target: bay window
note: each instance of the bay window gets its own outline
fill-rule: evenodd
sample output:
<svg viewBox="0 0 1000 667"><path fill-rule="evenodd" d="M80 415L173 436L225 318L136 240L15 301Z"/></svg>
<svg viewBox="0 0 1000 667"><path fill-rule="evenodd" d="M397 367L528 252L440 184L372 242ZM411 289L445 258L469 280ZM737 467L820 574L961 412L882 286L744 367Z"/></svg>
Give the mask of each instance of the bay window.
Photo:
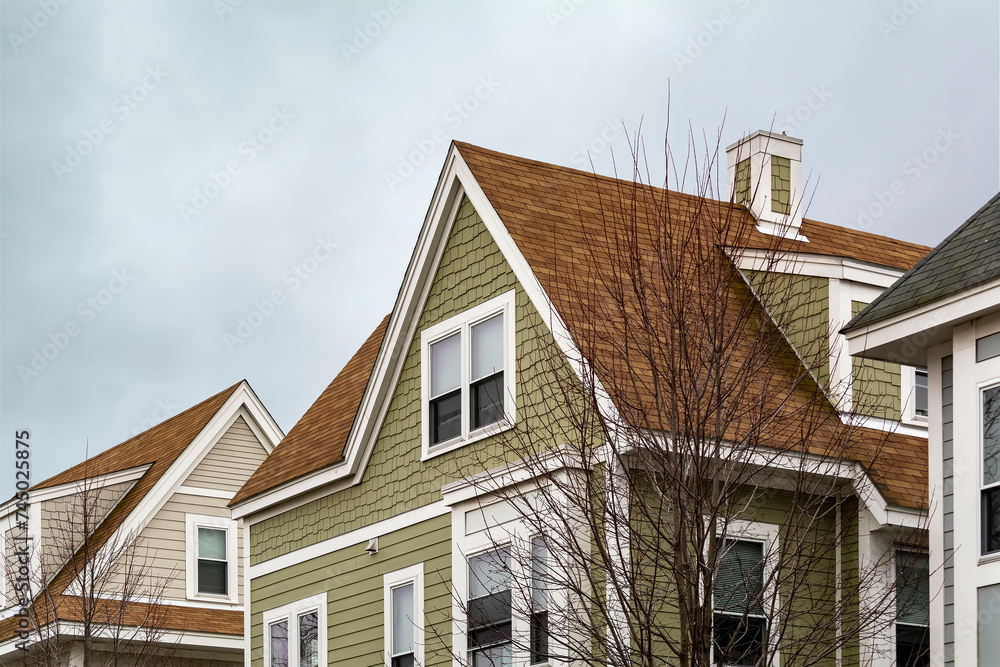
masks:
<svg viewBox="0 0 1000 667"><path fill-rule="evenodd" d="M510 562L511 555L509 546L497 549L470 557L468 561L468 579L469 583L467 600L468 624L468 664L472 667L509 667L512 662L512 620Z"/></svg>

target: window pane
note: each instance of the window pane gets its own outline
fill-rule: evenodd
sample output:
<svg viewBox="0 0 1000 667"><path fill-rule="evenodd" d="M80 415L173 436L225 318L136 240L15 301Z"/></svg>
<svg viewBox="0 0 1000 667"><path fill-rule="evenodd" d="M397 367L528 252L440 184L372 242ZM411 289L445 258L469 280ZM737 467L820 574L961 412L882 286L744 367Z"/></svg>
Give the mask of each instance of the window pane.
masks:
<svg viewBox="0 0 1000 667"><path fill-rule="evenodd" d="M431 445L437 444L459 436L461 432L461 407L462 403L460 391L456 391L431 401L429 407L429 415L431 430Z"/></svg>
<svg viewBox="0 0 1000 667"><path fill-rule="evenodd" d="M983 543L982 548L984 554L1000 551L1000 486L996 486L982 492L982 507Z"/></svg>
<svg viewBox="0 0 1000 667"><path fill-rule="evenodd" d="M270 624L270 667L288 667L288 630L287 621Z"/></svg>
<svg viewBox="0 0 1000 667"><path fill-rule="evenodd" d="M897 622L915 625L929 625L929 562L928 555L902 551L896 551L896 598Z"/></svg>
<svg viewBox="0 0 1000 667"><path fill-rule="evenodd" d="M313 611L299 616L299 663L300 667L318 667L319 661L318 620L318 612Z"/></svg>
<svg viewBox="0 0 1000 667"><path fill-rule="evenodd" d="M735 615L715 614L713 631L715 646L715 660L717 664L746 666L764 665L764 651L767 625L764 619L749 617L745 619Z"/></svg>
<svg viewBox="0 0 1000 667"><path fill-rule="evenodd" d="M198 558L208 558L220 560L226 560L226 530L198 527Z"/></svg>
<svg viewBox="0 0 1000 667"><path fill-rule="evenodd" d="M715 610L732 612L741 614L745 612L750 614L763 615L761 597L763 582L763 543L726 539L725 544L725 552L720 559L713 601Z"/></svg>
<svg viewBox="0 0 1000 667"><path fill-rule="evenodd" d="M984 460L983 473L984 477L983 481L984 487L1000 481L1000 387L995 387L983 391L983 452Z"/></svg>
<svg viewBox="0 0 1000 667"><path fill-rule="evenodd" d="M198 560L198 592L201 593L227 595L227 563L223 561Z"/></svg>
<svg viewBox="0 0 1000 667"><path fill-rule="evenodd" d="M413 653L409 653L392 657L391 667L415 667L415 661Z"/></svg>
<svg viewBox="0 0 1000 667"><path fill-rule="evenodd" d="M492 593L497 593L510 590L510 553L509 548L505 547L499 549L474 556L469 559L470 574L469 579L469 595L470 599L482 597Z"/></svg>
<svg viewBox="0 0 1000 667"><path fill-rule="evenodd" d="M915 373L915 414L919 416L928 416L928 394L927 381L928 377L926 371L917 370Z"/></svg>
<svg viewBox="0 0 1000 667"><path fill-rule="evenodd" d="M391 590L392 617L392 654L395 655L413 652L414 627L414 588L412 583Z"/></svg>
<svg viewBox="0 0 1000 667"><path fill-rule="evenodd" d="M479 428L497 422L504 418L503 402L504 398L504 391L503 372L473 384L471 388L472 412L472 428Z"/></svg>
<svg viewBox="0 0 1000 667"><path fill-rule="evenodd" d="M431 362L431 397L435 397L459 388L461 383L461 336L457 333L430 346Z"/></svg>
<svg viewBox="0 0 1000 667"><path fill-rule="evenodd" d="M531 570L532 580L531 601L532 611L542 611L548 609L548 592L550 577L548 567L548 552L544 537L540 536L534 536L531 543Z"/></svg>
<svg viewBox="0 0 1000 667"><path fill-rule="evenodd" d="M1000 355L1000 333L997 333L977 339L976 344L976 350L977 362L983 361Z"/></svg>
<svg viewBox="0 0 1000 667"><path fill-rule="evenodd" d="M476 651L471 654L471 661L472 667L511 667L512 663L512 658L511 643L507 643Z"/></svg>
<svg viewBox="0 0 1000 667"><path fill-rule="evenodd" d="M474 381L504 370L503 353L504 334L503 319L502 313L472 327L472 380Z"/></svg>
<svg viewBox="0 0 1000 667"><path fill-rule="evenodd" d="M928 628L902 625L896 625L896 660L897 667L930 667L929 642L929 635Z"/></svg>
<svg viewBox="0 0 1000 667"><path fill-rule="evenodd" d="M549 657L548 612L531 613L530 641L531 643L531 649L530 664L536 664L548 661Z"/></svg>

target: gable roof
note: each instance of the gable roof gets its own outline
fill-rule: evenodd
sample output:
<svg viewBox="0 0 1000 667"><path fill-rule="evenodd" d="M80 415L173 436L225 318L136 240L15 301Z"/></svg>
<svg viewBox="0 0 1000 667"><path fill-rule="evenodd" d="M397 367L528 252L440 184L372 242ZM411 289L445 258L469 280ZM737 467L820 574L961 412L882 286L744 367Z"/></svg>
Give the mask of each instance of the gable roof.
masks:
<svg viewBox="0 0 1000 667"><path fill-rule="evenodd" d="M668 200L677 220L693 220L705 206L740 220L747 233L736 241L751 249L781 248L797 254L846 258L903 272L927 252L923 246L806 219L801 230L810 242L779 239L758 231L746 207L674 192L499 153L456 141L443 169L392 317L377 343L369 339L371 358L359 351L354 357L365 357L365 369L352 366L352 372L375 372L363 396L330 391L337 384L349 382L340 376L305 415L298 444L286 447L298 425L235 499L233 505L272 490L277 495L240 506L246 515L311 489L311 483L321 484L353 473L346 464L358 465L379 427L373 403L392 375L391 366L403 362L399 350L407 346L418 299L420 281L433 279L433 258L445 219L463 191L470 197L533 301L548 298L574 339L587 329L590 314L570 297L594 287L595 278L587 269L597 262L587 252L588 244L612 246L617 230L606 226L622 199L639 192L637 199ZM893 504L923 508L926 498L926 444L917 439L867 430L857 444L857 457ZM330 415L342 409L363 423L339 426L324 439L321 414ZM894 450L899 465L893 470L871 469L879 451ZM814 397L818 389L807 382L796 388L798 406ZM824 416L829 430L841 422L836 410L826 401ZM612 360L604 371L635 372L636 368L615 368L614 354L604 353L601 357ZM790 369L798 362L788 343L783 363ZM629 210L647 222L651 210L641 207ZM278 473L285 486L270 483L266 469ZM350 381L356 391L362 388L361 376ZM787 397L776 384L774 401ZM541 291L524 282L529 278L541 285ZM345 450L342 437L348 437L350 450ZM541 313L546 304L535 302ZM383 335L388 341L377 349ZM332 466L346 457L345 465Z"/></svg>
<svg viewBox="0 0 1000 667"><path fill-rule="evenodd" d="M855 329L958 293L972 287L1000 278L1000 192L878 297L844 327L844 331Z"/></svg>
<svg viewBox="0 0 1000 667"><path fill-rule="evenodd" d="M231 506L316 470L341 461L346 444L385 334L389 319L387 315L334 379L294 426L284 439L256 470L230 502Z"/></svg>
<svg viewBox="0 0 1000 667"><path fill-rule="evenodd" d="M58 474L32 487L37 490L74 482L81 482L119 471L144 466L149 466L139 479L131 486L94 530L90 546L91 553L96 554L125 522L137 507L245 381L241 381L136 436ZM49 595L60 599L73 579L74 568L67 564L49 580L46 588ZM9 638L17 628L17 618L0 622L0 641ZM77 563L75 571L80 571L85 558L81 550L73 556ZM173 614L175 624L186 618L198 618L185 613ZM204 625L192 625L186 629L197 630L204 629ZM46 595L39 593L35 600L45 599Z"/></svg>

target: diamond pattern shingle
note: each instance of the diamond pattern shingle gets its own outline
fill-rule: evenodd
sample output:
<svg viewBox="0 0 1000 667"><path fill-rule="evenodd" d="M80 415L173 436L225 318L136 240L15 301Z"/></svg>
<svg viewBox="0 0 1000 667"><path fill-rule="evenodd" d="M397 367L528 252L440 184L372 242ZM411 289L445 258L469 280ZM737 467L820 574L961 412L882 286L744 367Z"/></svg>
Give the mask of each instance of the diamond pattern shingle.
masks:
<svg viewBox="0 0 1000 667"><path fill-rule="evenodd" d="M848 323L844 330L861 327L922 306L1000 277L1000 192L884 292Z"/></svg>

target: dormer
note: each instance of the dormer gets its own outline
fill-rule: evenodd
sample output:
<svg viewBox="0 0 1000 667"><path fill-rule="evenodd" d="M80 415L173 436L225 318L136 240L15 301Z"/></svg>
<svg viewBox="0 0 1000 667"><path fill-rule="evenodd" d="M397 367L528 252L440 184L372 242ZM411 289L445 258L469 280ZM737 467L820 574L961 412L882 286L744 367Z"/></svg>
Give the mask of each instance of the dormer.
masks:
<svg viewBox="0 0 1000 667"><path fill-rule="evenodd" d="M801 203L802 197L801 156L803 140L761 130L753 133L727 147L727 180L734 203L747 205L756 220L758 230L764 233L808 241L800 232L803 212Z"/></svg>

